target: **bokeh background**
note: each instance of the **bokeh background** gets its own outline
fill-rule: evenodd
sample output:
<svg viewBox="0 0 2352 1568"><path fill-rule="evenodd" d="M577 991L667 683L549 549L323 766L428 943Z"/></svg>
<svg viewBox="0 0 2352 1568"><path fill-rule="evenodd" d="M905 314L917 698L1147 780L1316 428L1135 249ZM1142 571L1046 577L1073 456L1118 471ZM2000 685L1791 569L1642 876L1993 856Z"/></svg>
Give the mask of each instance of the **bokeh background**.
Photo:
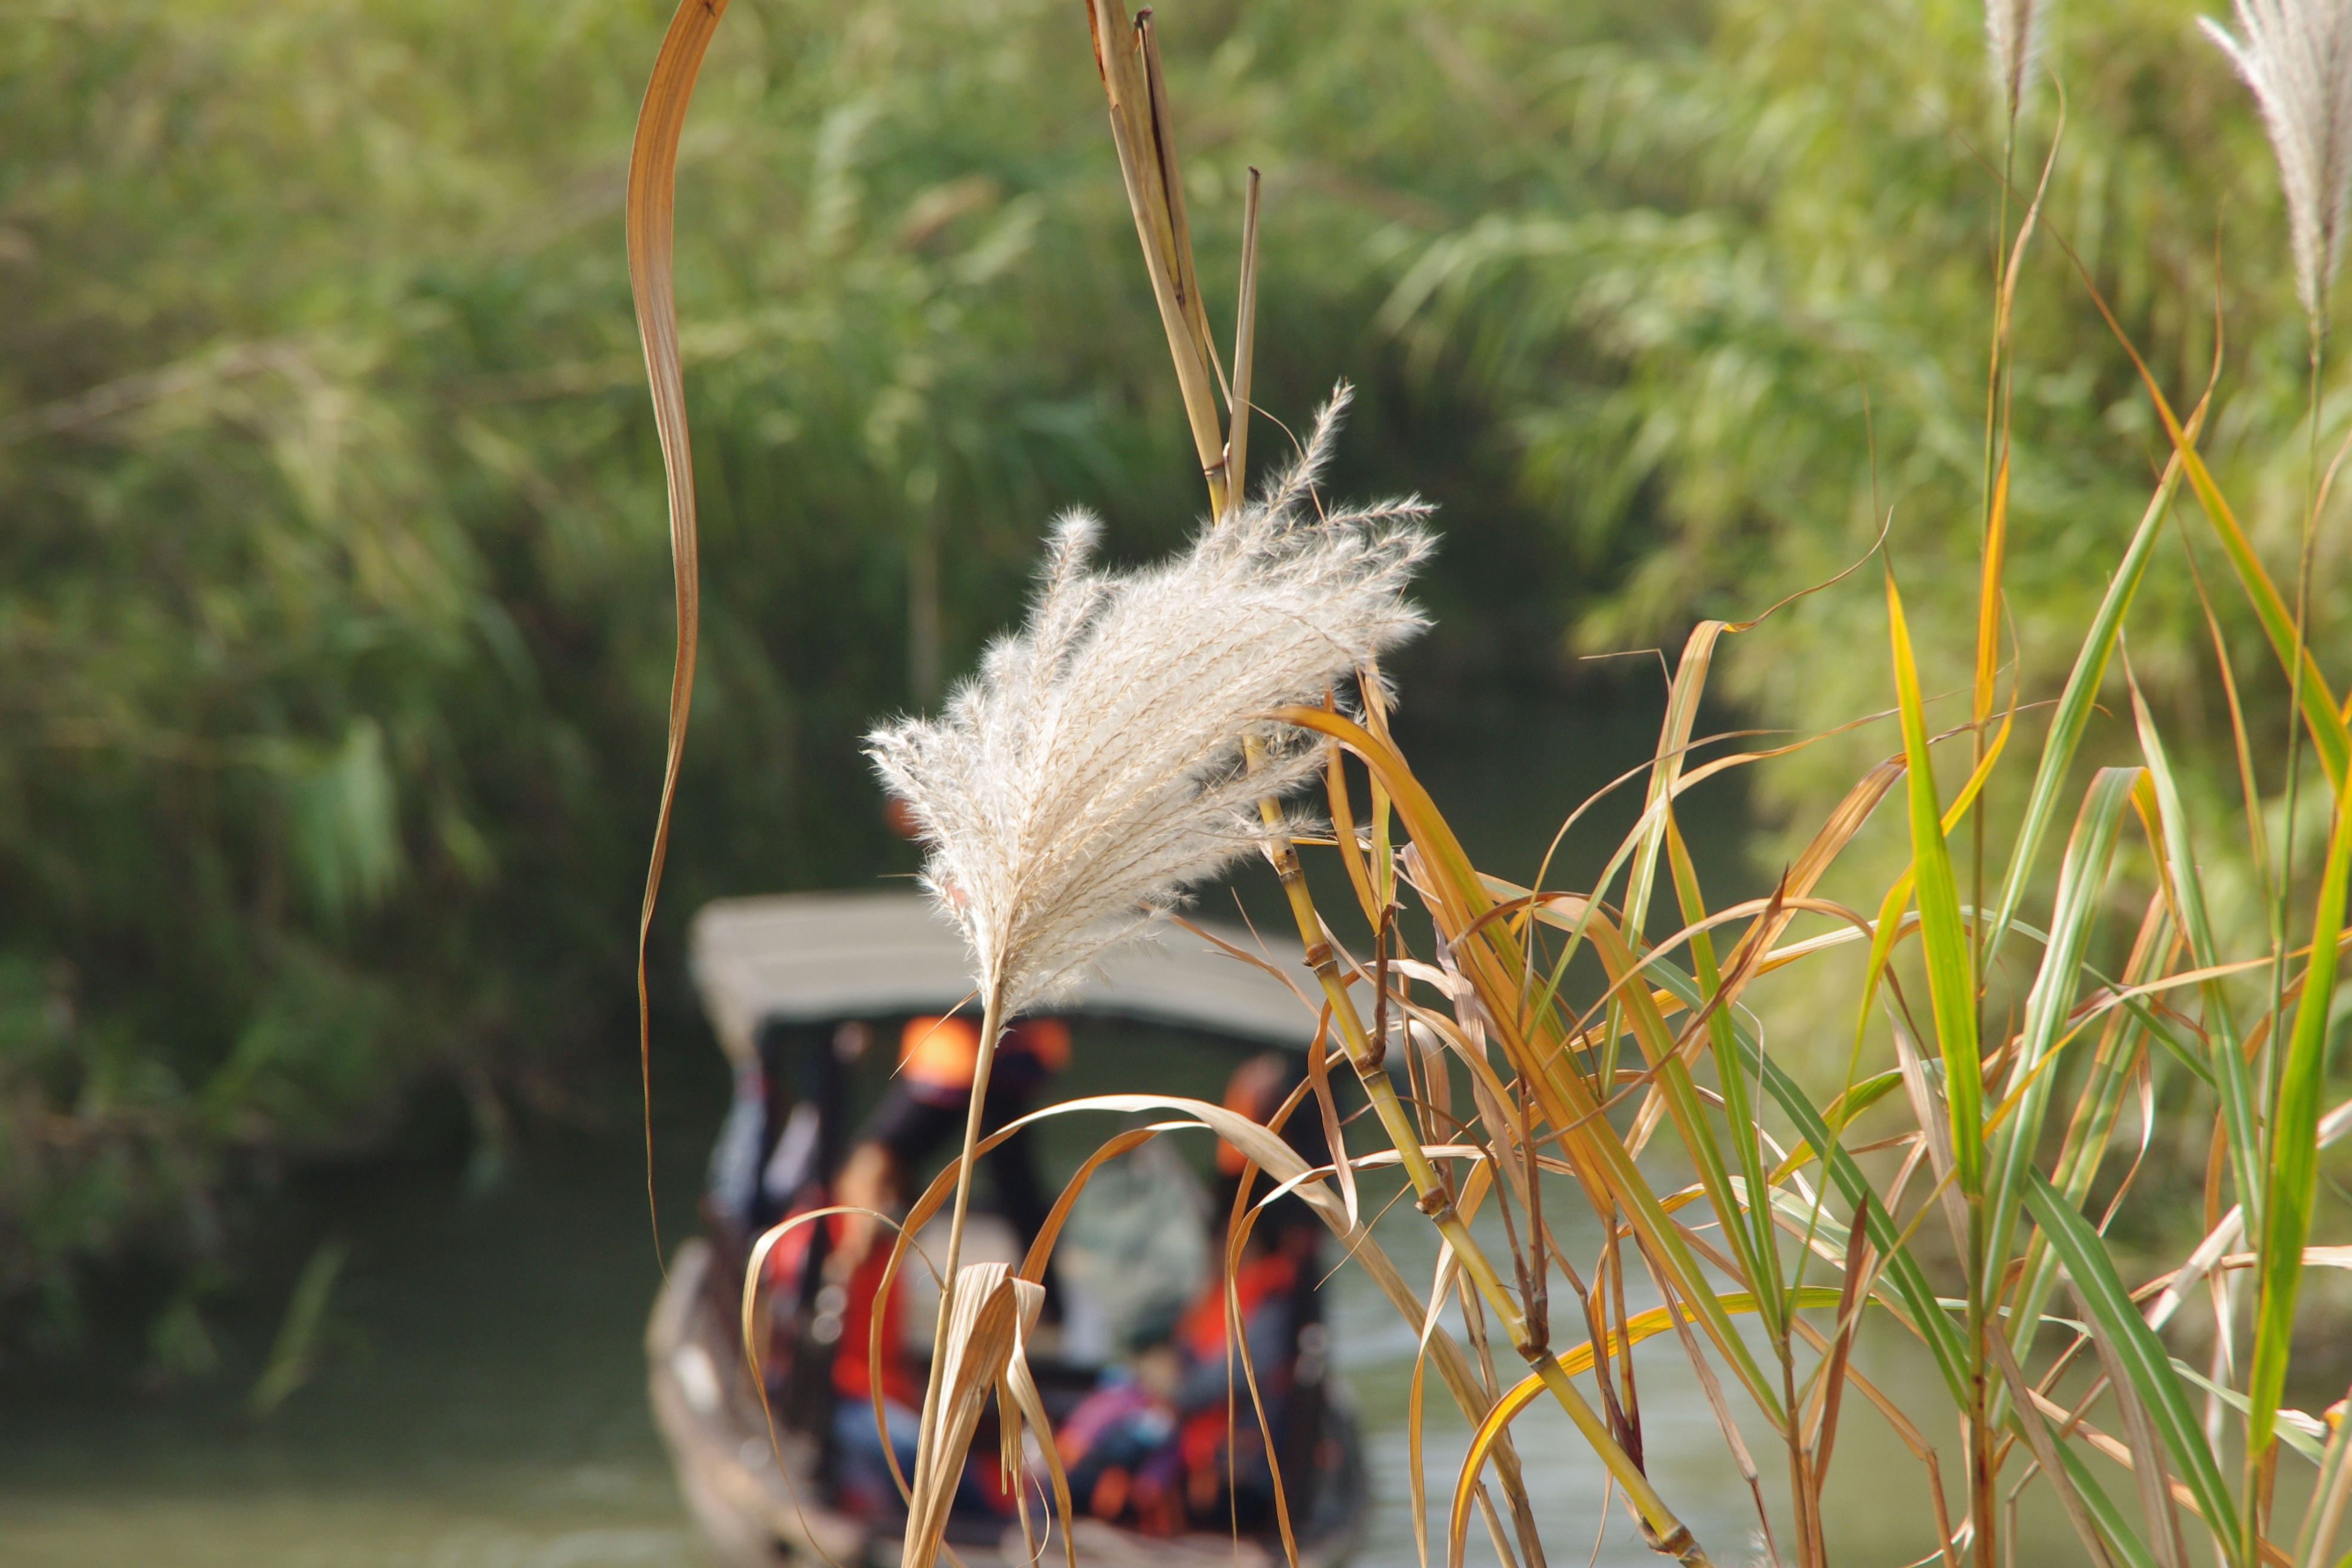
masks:
<svg viewBox="0 0 2352 1568"><path fill-rule="evenodd" d="M635 1341L656 1257L643 1201L630 944L659 773L672 625L661 483L624 268L618 217L632 117L667 14L646 0L486 6L439 0L34 0L0 16L0 1558L37 1563L671 1563L688 1549L638 1404ZM1404 739L1493 869L1524 877L1570 808L1649 753L1668 661L1697 617L1747 618L1859 559L1885 528L1937 692L1963 688L1981 504L1989 280L2003 193L1980 11L1958 0L1171 0L1158 11L1212 318L1228 325L1244 169L1265 172L1258 403L1295 429L1341 375L1361 392L1334 487L1429 495L1444 541L1422 593L1437 627L1397 666ZM1044 524L1072 504L1102 512L1114 554L1140 559L1183 538L1202 503L1076 0L735 0L706 66L680 163L678 292L705 537L702 669L653 963L656 1192L679 1235L726 1084L682 980L683 921L714 895L864 884L909 868L856 744L877 718L929 703L1019 608ZM2305 361L2274 181L2252 108L2181 0L2062 0L2045 58L2067 96L2046 217L2176 396L2222 370L2208 453L2285 578L2303 492ZM2032 251L2021 288L2011 602L2021 700L2050 696L2164 450L2143 395L2060 247ZM1706 728L1816 732L1884 706L1883 602L1865 572L1727 643ZM2128 630L2131 667L2186 748L2191 805L2231 812L2239 785L2187 537L2146 584ZM1893 735L1864 725L1705 796L1706 875L1752 887ZM2256 736L2284 736L2284 696L2224 579L2207 575ZM2343 518L2324 518L2314 641L2342 650ZM1554 884L1597 868L1632 805L1580 824ZM2031 186L2061 119L2047 81L2032 96L2017 182ZM2249 871L2208 870L2227 918L2254 922Z"/></svg>

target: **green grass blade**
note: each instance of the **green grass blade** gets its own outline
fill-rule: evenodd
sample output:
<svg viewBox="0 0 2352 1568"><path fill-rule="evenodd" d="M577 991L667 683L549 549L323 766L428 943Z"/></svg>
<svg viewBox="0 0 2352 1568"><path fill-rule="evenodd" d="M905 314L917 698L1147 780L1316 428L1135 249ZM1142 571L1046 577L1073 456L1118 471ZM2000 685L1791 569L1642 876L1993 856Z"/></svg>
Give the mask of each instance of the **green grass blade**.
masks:
<svg viewBox="0 0 2352 1568"><path fill-rule="evenodd" d="M1858 1052L1864 1040L1879 984L1901 929L1900 913L1910 903L1916 869L1908 865L1890 885L1881 902L1874 931L1857 1016L1855 1047ZM1965 817L2003 752L2014 721L2014 710L2012 706L1960 792L1944 810L1943 827L1948 837Z"/></svg>
<svg viewBox="0 0 2352 1568"><path fill-rule="evenodd" d="M2135 1066L2144 1055L2144 1041L2162 1037L2148 1024L2152 1015L2143 1008L2111 1015L2105 1035L2076 1095L2074 1113L2052 1171L2053 1187L2079 1209L2102 1163ZM2012 1323L2038 1322L2057 1278L2056 1260L2038 1232L2026 1249L2022 1288L2011 1295ZM2162 966L2169 948L2171 925L2160 904L2147 922L2121 981L2126 986L2152 978ZM2210 1084L2201 1061L2184 1054L2185 1064ZM2021 1347L2031 1342L2022 1327L2012 1330Z"/></svg>
<svg viewBox="0 0 2352 1568"><path fill-rule="evenodd" d="M2189 838L2188 820L2168 754L2136 680L2130 688L2139 741L2157 801L2163 837L2163 870L2193 959L2200 970L2218 967L2221 961L2210 920L2197 858ZM2203 1025L2210 1038L2210 1070L2217 1092L2241 1204L2244 1205L2252 1230L2260 1228L2261 1159L2255 1090L2222 981L2205 983Z"/></svg>
<svg viewBox="0 0 2352 1568"><path fill-rule="evenodd" d="M1744 1072L1760 1083L1765 1093L1792 1122L1801 1139L1820 1155L1830 1181L1853 1209L1867 1207L1866 1226L1870 1240L1885 1260L1883 1268L1913 1329L1928 1346L1954 1402L1965 1405L1969 1384L1965 1347L1949 1314L1863 1173L1802 1088L1764 1051L1750 1025L1734 1015L1733 1032ZM1653 960L1646 973L1693 1008L1703 1005L1697 986L1689 975L1666 961Z"/></svg>
<svg viewBox="0 0 2352 1568"><path fill-rule="evenodd" d="M1985 952L1989 963L1997 954L2029 882L2034 860L2052 823L2062 789L2093 712L2126 613L2144 573L2163 518L2178 489L2182 468L2177 459L2168 466L2110 582L2054 709L2024 814L2015 839L1998 904L1986 932Z"/></svg>
<svg viewBox="0 0 2352 1568"><path fill-rule="evenodd" d="M2243 1394L2213 1381L2187 1362L2176 1357L2172 1363L2176 1373L2202 1391L2242 1414L2250 1410L2250 1403ZM2281 1422L2273 1427L2278 1439L2315 1466L2325 1463L2325 1451L2320 1438L2291 1424Z"/></svg>
<svg viewBox="0 0 2352 1568"><path fill-rule="evenodd" d="M2248 1452L2258 1458L2269 1444L2283 1391L2305 1246L2316 1189L2318 1134L2327 1028L2337 977L2337 943L2344 927L2347 871L2352 869L2352 773L2347 773L2337 800L2315 921L2313 946L2288 1047L2279 1063L2258 1261L2260 1286L2249 1378Z"/></svg>
<svg viewBox="0 0 2352 1568"><path fill-rule="evenodd" d="M2095 1331L2110 1343L2117 1363L2128 1377L2210 1527L2234 1554L2241 1551L2240 1516L2183 1388L2160 1342L2141 1318L2109 1259L2104 1241L2073 1205L2037 1172L2028 1172L2024 1203L2077 1287Z"/></svg>
<svg viewBox="0 0 2352 1568"><path fill-rule="evenodd" d="M2108 1545L2116 1552L2126 1568L2157 1568L2155 1561L2130 1521L2100 1485L2080 1456L2073 1447L2059 1444L2056 1455L2069 1479Z"/></svg>
<svg viewBox="0 0 2352 1568"><path fill-rule="evenodd" d="M1982 1194L1984 1172L1981 1070L1972 963L1936 789L1916 663L1899 593L1890 572L1886 588L1895 673L1907 767L1909 819L1922 942L1945 1077L1945 1093L1951 1131L1956 1176L1961 1192L1973 1200Z"/></svg>
<svg viewBox="0 0 2352 1568"><path fill-rule="evenodd" d="M2204 510L2284 668L2292 675L2301 666L2300 689L2305 719L2333 788L2340 789L2352 765L2352 734L2283 599L2195 447L2210 398L2210 385L2184 426L2140 354L2094 286L2090 296L2133 364L2172 443L2175 458ZM2087 283L2081 258L2068 251Z"/></svg>
<svg viewBox="0 0 2352 1568"><path fill-rule="evenodd" d="M1681 1272L1677 1286L1761 1411L1779 1428L1787 1424L1779 1395L1706 1285L1705 1276L1631 1158L1604 1121L1594 1131L1606 1159L1622 1170L1620 1200L1647 1221L1645 1244ZM1646 972L1619 991L1629 1028L1654 1069L1669 1112L1712 1205L1728 1230L1738 1223L1740 1208L1731 1191L1728 1170L1689 1074L1651 991ZM1590 923L1590 936L1613 985L1633 972L1634 958L1622 933L1608 921L1597 918Z"/></svg>
<svg viewBox="0 0 2352 1568"><path fill-rule="evenodd" d="M2024 1174L2038 1148L2055 1075L2036 1069L2055 1045L2071 1008L2082 973L2084 952L2105 902L2108 874L2124 815L2142 770L2137 768L2105 768L2095 777L2065 847L2047 945L2027 1001L2023 1026L2011 1071L2011 1093L2022 1087L2018 1110L1996 1136L1998 1165L1987 1231L1990 1259L2004 1260Z"/></svg>
<svg viewBox="0 0 2352 1568"><path fill-rule="evenodd" d="M2331 784L2340 789L2352 767L2352 738L2315 661L2297 632L2290 610L2260 562L2230 506L2194 450L2181 447L2190 481L2284 671L2293 676L2299 658L2302 669L2300 690L2305 723Z"/></svg>
<svg viewBox="0 0 2352 1568"><path fill-rule="evenodd" d="M1750 1194L1765 1190L1765 1169L1759 1128L1751 1107L1747 1076L1741 1069L1728 1007L1717 1005L1706 1018L1711 1048L1717 1066L1717 1084L1723 1100L1724 1122L1733 1143L1739 1169ZM1769 1210L1751 1201L1742 1227L1736 1215L1724 1215L1725 1231L1745 1274L1755 1289L1766 1330L1777 1342L1787 1335L1785 1281ZM1696 868L1675 824L1669 816L1667 838L1669 863L1685 924L1696 928L1706 917L1705 902ZM1696 930L1689 945L1703 998L1711 1005L1723 985L1710 933Z"/></svg>

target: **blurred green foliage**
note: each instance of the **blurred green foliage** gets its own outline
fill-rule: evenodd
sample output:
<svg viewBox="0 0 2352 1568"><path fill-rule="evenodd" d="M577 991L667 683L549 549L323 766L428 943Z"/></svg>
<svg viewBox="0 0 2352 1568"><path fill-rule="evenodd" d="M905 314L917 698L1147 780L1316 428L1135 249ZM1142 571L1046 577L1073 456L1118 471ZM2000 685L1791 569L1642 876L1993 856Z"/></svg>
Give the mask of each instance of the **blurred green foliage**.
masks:
<svg viewBox="0 0 2352 1568"><path fill-rule="evenodd" d="M2222 338L2217 399L2202 447L2281 581L2291 584L2306 478L2305 336L2293 286L2278 182L2252 100L2195 25L2200 0L2066 0L2047 9L2048 46L2024 110L2004 210L2002 128L1984 46L1984 7L1969 0L1865 0L1856 6L1717 0L1699 37L1490 52L1494 136L1546 152L1533 176L1478 217L1422 248L1384 305L1381 322L1428 356L1464 355L1466 379L1507 423L1524 500L1587 559L1630 562L1569 635L1591 652L1673 638L1697 614L1740 620L1863 558L1882 528L1910 600L1936 725L1966 723L1987 473L1988 374L1995 256L2058 143L2039 230L2018 277L2007 611L2021 701L2052 699L2169 450L2147 395L2063 246L2068 245L2180 411L2197 402ZM1874 564L1843 587L1799 601L1720 654L1726 688L1768 723L1816 733L1880 709L1885 629ZM2182 551L2168 547L2139 593L2127 630L2130 661L2169 728L2192 742L2192 805L2222 818L2242 814L2210 643ZM2285 686L2186 490L2177 511L2221 620L2263 758L2284 756ZM1800 839L1865 764L1897 749L1883 722L1760 772ZM2341 495L2324 520L2313 637L2323 656L2340 642L2347 604ZM2324 463L2352 414L2352 384L2330 374L2319 454ZM2243 867L2222 867L2225 900L2252 892ZM2028 708L2015 743L2037 747L2045 721ZM2123 700L2122 666L2110 671L2109 707ZM2022 805L1996 791L1995 817ZM2128 750L2127 721L2105 732Z"/></svg>
<svg viewBox="0 0 2352 1568"><path fill-rule="evenodd" d="M92 1260L217 1254L224 1201L289 1160L366 1147L394 1126L415 1085L454 1081L492 1142L514 1104L575 1109L580 1065L628 1048L630 936L656 789L671 633L665 517L617 224L631 121L666 12L651 0L490 9L435 0L53 2L0 22L0 1300L68 1332ZM1018 607L1036 537L1059 505L1103 507L1123 550L1164 547L1201 505L1108 142L1081 10L1041 0L860 5L738 0L703 79L683 156L679 279L707 568L702 671L660 939L712 894L854 882L910 860L883 830L856 739L876 716L922 699ZM1211 287L1230 299L1244 161L1271 172L1260 401L1295 423L1339 374L1370 378L1349 484L1507 489L1474 404L1412 384L1369 326L1399 257L1482 206L1458 160L1484 115L1397 47L1418 6L1352 8L1199 6L1166 17ZM1447 599L1496 605L1449 657L1495 664L1549 638L1549 555L1508 501L1465 508ZM1550 37L1574 30L1536 5L1491 5Z"/></svg>
<svg viewBox="0 0 2352 1568"><path fill-rule="evenodd" d="M508 10L428 0L47 0L0 24L0 1298L65 1325L89 1259L217 1251L220 1199L288 1158L366 1147L424 1080L455 1081L491 1140L515 1101L562 1113L583 1062L626 1049L629 944L656 787L672 633L664 512L617 225L629 126L667 11L654 0L574 0ZM1963 688L1972 616L1998 144L1975 8L1958 0L1560 5L1543 0L1175 0L1160 10L1212 319L1228 320L1244 168L1267 174L1259 403L1293 425L1340 374L1365 384L1343 489L1423 488L1444 505L1445 553L1424 595L1440 623L1407 697L1665 637L1696 614L1747 615L1860 556L1890 511L1932 689ZM704 657L660 935L709 895L856 881L909 862L882 830L856 739L877 714L927 699L1017 606L1041 525L1063 504L1100 507L1122 552L1165 547L1202 502L1108 139L1081 8L1068 0L735 0L703 75L681 162L679 291L705 534ZM2179 0L2067 0L2050 55L2073 98L2050 210L2177 396L2202 384L2219 290L2230 325L2217 466L2283 560L2301 493L2300 344L2276 197L2252 111ZM2021 289L2011 592L2028 699L2047 695L2147 489L2161 435L2057 247L2040 244ZM1777 722L1823 727L1874 707L1883 685L1883 601L1871 584L1807 599L1725 653L1733 687ZM2207 798L2228 801L2226 737L2178 560L2152 574L2131 629L2136 668L2201 742ZM1813 751L1767 781L1790 804L1841 788L1891 731ZM2260 725L2284 705L2217 579ZM2018 177L2030 184L2057 114L2046 82L2030 109ZM2324 579L2322 643L2341 619L2336 573Z"/></svg>

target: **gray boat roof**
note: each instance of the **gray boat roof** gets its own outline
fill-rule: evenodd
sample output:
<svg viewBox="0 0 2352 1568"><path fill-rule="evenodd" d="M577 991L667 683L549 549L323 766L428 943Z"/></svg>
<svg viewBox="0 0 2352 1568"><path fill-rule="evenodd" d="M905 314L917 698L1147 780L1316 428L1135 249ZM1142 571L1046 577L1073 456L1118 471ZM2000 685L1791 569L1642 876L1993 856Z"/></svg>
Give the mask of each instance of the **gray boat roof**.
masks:
<svg viewBox="0 0 2352 1568"><path fill-rule="evenodd" d="M758 1027L769 1021L815 1022L946 1011L971 997L973 988L966 943L953 924L918 891L887 889L779 895L717 900L697 911L689 934L689 965L707 1016L731 1059L750 1060ZM1051 1009L1059 1016L1102 1015L1190 1026L1249 1041L1302 1049L1312 1042L1318 1016L1290 985L1172 921L1162 921L1156 943L1132 946L1100 960L1076 991ZM1231 926L1194 922L1286 973L1303 973L1303 950L1297 942Z"/></svg>

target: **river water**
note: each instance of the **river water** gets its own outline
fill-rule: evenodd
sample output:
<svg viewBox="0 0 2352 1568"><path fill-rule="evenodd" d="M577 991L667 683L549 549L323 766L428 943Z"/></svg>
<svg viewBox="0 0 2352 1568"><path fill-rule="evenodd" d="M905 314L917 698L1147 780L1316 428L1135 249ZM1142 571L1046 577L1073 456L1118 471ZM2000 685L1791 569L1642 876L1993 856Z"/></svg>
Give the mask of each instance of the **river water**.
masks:
<svg viewBox="0 0 2352 1568"><path fill-rule="evenodd" d="M266 1418L247 1414L244 1374L158 1389L130 1379L19 1372L0 1386L0 1563L10 1568L662 1568L699 1559L645 1406L641 1327L659 1279L634 1122L619 1118L604 1133L546 1132L525 1139L499 1184L477 1192L449 1158L383 1163L304 1177L293 1195L306 1241L332 1237L349 1249L320 1328L315 1373ZM1565 810L1651 744L1655 706L1635 701L1602 708L1518 703L1507 714L1518 741L1498 760L1491 715L1453 714L1422 721L1404 737L1482 863L1524 875ZM1414 1565L1404 1413L1413 1335L1355 1270L1340 1270L1332 1311L1339 1363L1368 1418L1378 1512L1359 1561L1370 1568ZM1641 1358L1650 1468L1722 1563L1749 1558L1756 1512L1705 1403L1670 1339L1653 1342ZM1932 1534L1919 1468L1867 1409L1851 1409L1832 1481L1834 1539L1843 1561L1900 1563L1926 1552ZM1537 1408L1517 1428L1552 1562L1648 1563L1622 1506L1603 1509L1601 1472L1555 1409ZM657 1177L670 1242L688 1233L698 1168L725 1099L725 1075L708 1041L680 1040L660 1079ZM1070 1093L1113 1088L1213 1093L1230 1060L1213 1051L1086 1052ZM1433 1378L1425 1437L1431 1517L1442 1521L1467 1434ZM1939 1407L1917 1357L1874 1331L1859 1352L1864 1370L1924 1411ZM1736 793L1695 801L1691 831L1703 865L1734 859L1746 821ZM1408 1276L1427 1279L1435 1241L1420 1217L1401 1206L1379 1228ZM1786 1508L1761 1433L1748 1429L1775 1510Z"/></svg>
<svg viewBox="0 0 2352 1568"><path fill-rule="evenodd" d="M331 1300L320 1372L265 1421L246 1415L239 1390L116 1391L102 1399L56 1387L12 1388L0 1420L0 1561L14 1568L667 1568L698 1560L645 1406L639 1332L656 1282L638 1172L625 1141L569 1137L541 1142L499 1193L476 1196L447 1172L379 1169L341 1184L333 1199L351 1260ZM1331 1314L1340 1368L1368 1420L1377 1512L1359 1562L1370 1568L1413 1565L1404 1412L1413 1334L1355 1270L1339 1271ZM1724 1563L1743 1561L1756 1524L1747 1493L1671 1340L1648 1345L1640 1360L1652 1473ZM1867 1410L1853 1410L1834 1484L1847 1562L1897 1563L1926 1550L1926 1497L1917 1468ZM1580 1563L1604 1525L1603 1563L1649 1563L1621 1508L1603 1511L1601 1472L1556 1411L1536 1407L1516 1427L1554 1562ZM1425 1437L1432 1518L1443 1521L1467 1433L1433 1378ZM1419 1215L1399 1205L1379 1233L1408 1277L1427 1279L1435 1245ZM1864 1346L1864 1371L1932 1409L1935 1396L1901 1344L1874 1337ZM663 1173L684 1188L690 1171Z"/></svg>

